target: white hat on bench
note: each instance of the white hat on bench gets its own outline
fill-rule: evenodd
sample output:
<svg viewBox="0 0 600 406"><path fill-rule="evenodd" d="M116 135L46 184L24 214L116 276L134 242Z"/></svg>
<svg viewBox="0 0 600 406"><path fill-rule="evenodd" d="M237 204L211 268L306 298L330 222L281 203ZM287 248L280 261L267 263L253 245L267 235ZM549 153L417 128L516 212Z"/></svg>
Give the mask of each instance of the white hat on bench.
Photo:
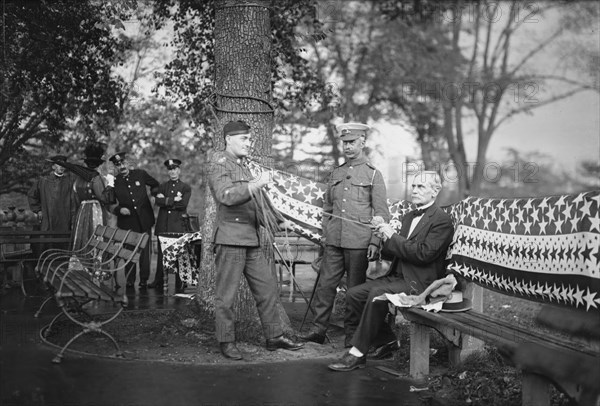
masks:
<svg viewBox="0 0 600 406"><path fill-rule="evenodd" d="M454 290L445 302L443 303L441 311L444 312L460 312L469 310L472 308L472 304L470 300L466 298L463 298L463 295L461 291Z"/></svg>

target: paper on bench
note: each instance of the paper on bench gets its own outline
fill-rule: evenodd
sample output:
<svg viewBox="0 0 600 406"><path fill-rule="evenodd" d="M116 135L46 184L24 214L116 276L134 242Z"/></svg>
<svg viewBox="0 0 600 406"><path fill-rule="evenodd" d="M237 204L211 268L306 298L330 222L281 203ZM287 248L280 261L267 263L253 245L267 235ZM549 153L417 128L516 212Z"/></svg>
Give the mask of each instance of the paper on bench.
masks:
<svg viewBox="0 0 600 406"><path fill-rule="evenodd" d="M420 296L409 296L404 293L394 294L385 293L385 294L375 297L372 301L378 300L387 301L391 302L394 306L399 307L410 307L417 306L422 308L427 311L431 311L438 312L442 309L443 304L445 300L436 301L432 303L426 304L420 304Z"/></svg>

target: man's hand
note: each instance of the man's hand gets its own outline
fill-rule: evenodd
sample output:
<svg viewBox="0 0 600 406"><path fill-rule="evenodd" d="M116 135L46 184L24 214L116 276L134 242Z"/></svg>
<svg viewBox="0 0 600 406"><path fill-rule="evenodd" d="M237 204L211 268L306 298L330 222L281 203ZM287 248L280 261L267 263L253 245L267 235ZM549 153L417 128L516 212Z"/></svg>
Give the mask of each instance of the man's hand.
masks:
<svg viewBox="0 0 600 406"><path fill-rule="evenodd" d="M163 198L165 197L164 194L160 193L156 195L156 198Z"/></svg>
<svg viewBox="0 0 600 406"><path fill-rule="evenodd" d="M260 188L269 184L272 183L273 173L272 171L261 171L261 172L257 178L254 178L251 184L253 184L256 189Z"/></svg>
<svg viewBox="0 0 600 406"><path fill-rule="evenodd" d="M288 220L284 220L283 222L279 223L279 226L281 230L293 231L294 230L293 223Z"/></svg>
<svg viewBox="0 0 600 406"><path fill-rule="evenodd" d="M181 201L182 200L182 196L181 192L178 191L176 196L174 197L174 201L177 202Z"/></svg>
<svg viewBox="0 0 600 406"><path fill-rule="evenodd" d="M375 235L381 238L385 241L391 237L395 232L394 228L388 223L384 223L377 226L375 231Z"/></svg>
<svg viewBox="0 0 600 406"><path fill-rule="evenodd" d="M120 209L120 214L123 215L127 216L131 215L131 213L129 209L124 207L123 207L121 208Z"/></svg>
<svg viewBox="0 0 600 406"><path fill-rule="evenodd" d="M372 244L371 243L368 247L367 252L367 259L370 261L377 259L379 251L378 247Z"/></svg>

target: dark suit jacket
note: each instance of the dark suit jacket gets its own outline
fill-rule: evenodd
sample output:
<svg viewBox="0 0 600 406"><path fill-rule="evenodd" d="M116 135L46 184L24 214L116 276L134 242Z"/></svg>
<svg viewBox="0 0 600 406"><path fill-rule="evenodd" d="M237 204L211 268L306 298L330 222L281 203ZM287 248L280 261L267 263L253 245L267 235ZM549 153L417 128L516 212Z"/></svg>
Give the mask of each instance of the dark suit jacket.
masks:
<svg viewBox="0 0 600 406"><path fill-rule="evenodd" d="M394 259L391 266L391 270L403 278L417 292L409 292L417 294L423 291L434 281L443 277L445 273L445 258L448 247L452 241L454 229L450 216L434 203L426 211L411 235L406 239L414 215L409 212L403 219L400 235L395 234L385 242L383 249L385 253L393 255Z"/></svg>
<svg viewBox="0 0 600 406"><path fill-rule="evenodd" d="M249 183L254 178L248 167L243 164L242 160L226 151L216 153L210 166L209 185L217 204L217 216L213 239L213 244L219 244L252 247L260 246L258 232L259 222L256 205L252 199L249 189Z"/></svg>
<svg viewBox="0 0 600 406"><path fill-rule="evenodd" d="M155 221L153 209L147 193L147 186L151 187L151 193L155 195L159 182L151 176L146 171L139 169L132 169L126 178L120 174L115 177L114 192L118 205L114 208L113 212L117 217L117 227L123 229L132 230L138 232L146 232L150 231ZM124 207L130 209L131 215L125 216L120 214L120 209ZM142 227L138 231L137 227Z"/></svg>
<svg viewBox="0 0 600 406"><path fill-rule="evenodd" d="M182 215L186 214L187 207L191 196L191 187L180 180L175 181L169 180L158 186L157 194L164 194L163 198L155 197L155 204L160 207L155 227L155 234L167 232L187 232ZM177 196L177 192L181 194L183 200L177 201L173 200Z"/></svg>

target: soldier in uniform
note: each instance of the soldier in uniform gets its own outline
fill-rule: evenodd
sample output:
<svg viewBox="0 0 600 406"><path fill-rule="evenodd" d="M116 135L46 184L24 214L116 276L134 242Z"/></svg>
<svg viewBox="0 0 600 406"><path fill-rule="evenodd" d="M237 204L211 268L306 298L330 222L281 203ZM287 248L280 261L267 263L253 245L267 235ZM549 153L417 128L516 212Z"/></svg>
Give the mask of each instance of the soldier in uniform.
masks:
<svg viewBox="0 0 600 406"><path fill-rule="evenodd" d="M65 168L58 164L67 161L66 156L60 155L56 155L46 160L51 163L53 172L49 175L41 177L31 188L28 192L28 201L30 209L41 217L41 231L71 231L73 227L76 213L78 208L76 195L73 189L73 184L76 176L70 172L66 172ZM68 243L66 244L41 244L35 249L42 251L49 248L57 248L68 249Z"/></svg>
<svg viewBox="0 0 600 406"><path fill-rule="evenodd" d="M373 234L370 225L374 217L380 217L379 221L389 221L389 209L387 203L386 189L382 175L367 159L363 150L369 126L359 123L345 123L336 127L343 145L346 162L334 170L329 177L323 205L323 217L322 226L325 249L320 273L313 300L315 312L313 322L314 326L309 333L299 338L320 344L324 343L336 294L336 289L343 277L347 272L347 287L351 288L365 282L368 262L376 259L379 252L380 238ZM351 338L346 331L345 345L349 347Z"/></svg>
<svg viewBox="0 0 600 406"><path fill-rule="evenodd" d="M279 348L297 350L303 346L284 336L280 320L276 308L278 293L275 279L270 272L270 268L260 247L258 231L259 226L257 208L252 197L253 193L260 193L261 188L271 182L270 172L264 172L255 179L245 163L250 150L250 127L243 121L233 121L226 124L223 129L226 147L225 151L215 154L214 159L210 166L209 185L217 204L217 216L213 239L215 256L216 274L215 300L216 334L222 354L227 358L238 360L242 359L242 355L235 343L234 314L234 301L242 275L244 275L255 299L265 338L267 350L275 350Z"/></svg>
<svg viewBox="0 0 600 406"><path fill-rule="evenodd" d="M147 187L151 187L151 193L155 195L159 182L142 169L130 169L125 152L120 152L109 158L119 172L114 181L114 193L117 203L113 211L117 218L117 227L123 229L141 233L148 233L150 238L148 243L141 254L139 263L140 273L139 288L146 288L150 272L151 234L155 219L152 205L148 196ZM134 286L136 278L135 264L129 264L125 271L127 278L127 287L130 288Z"/></svg>
<svg viewBox="0 0 600 406"><path fill-rule="evenodd" d="M183 233L187 231L184 221L184 218L191 195L191 187L180 180L181 166L182 162L178 159L169 159L164 162L170 179L159 186L157 192L155 199L155 203L159 208L158 216L155 226L155 233L157 236L162 233L173 233L171 232ZM163 289L163 257L159 239L158 246L157 269L154 281L147 286L151 288ZM176 273L176 292L180 291L182 287L181 280L178 273Z"/></svg>

